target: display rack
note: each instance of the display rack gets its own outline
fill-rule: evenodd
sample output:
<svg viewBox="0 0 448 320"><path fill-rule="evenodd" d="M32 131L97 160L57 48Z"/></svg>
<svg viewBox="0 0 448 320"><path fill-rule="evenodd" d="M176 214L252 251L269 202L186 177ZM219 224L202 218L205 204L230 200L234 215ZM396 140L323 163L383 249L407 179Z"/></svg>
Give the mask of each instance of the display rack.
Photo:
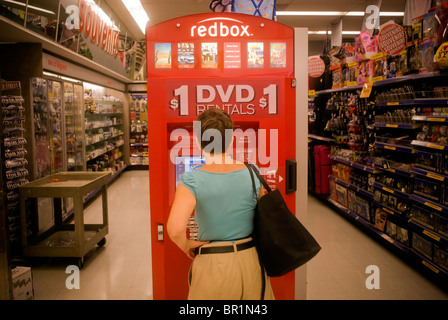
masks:
<svg viewBox="0 0 448 320"><path fill-rule="evenodd" d="M86 156L85 160L88 171L110 171L114 173L119 173L125 168L123 156L124 137L123 124L124 126L123 113L123 102L114 100L104 100L96 99L87 91L85 91L84 101L85 109L85 122Z"/></svg>
<svg viewBox="0 0 448 320"><path fill-rule="evenodd" d="M426 74L415 74L373 83L373 90L369 98L359 99L355 109L349 108L347 98L334 109L331 102L337 97L353 93L358 88L351 88L317 91L316 108L321 110L319 121L328 129L328 123L332 121L340 127L332 131L324 130L309 133L313 145L325 145L331 149L332 171L328 178L329 192L325 194L310 187L309 192L314 195L416 267L444 288L448 288L448 139L446 122L448 118L447 96L439 96L445 92L441 87L448 86L448 77L442 73L437 72ZM355 134L361 136L363 148L357 149L352 141ZM411 96L393 96L392 92L399 92L405 85ZM360 128L353 130L355 121Z"/></svg>
<svg viewBox="0 0 448 320"><path fill-rule="evenodd" d="M139 168L147 169L149 161L148 158L148 143L147 112L147 97L143 95L131 95L130 110L130 163L133 169Z"/></svg>

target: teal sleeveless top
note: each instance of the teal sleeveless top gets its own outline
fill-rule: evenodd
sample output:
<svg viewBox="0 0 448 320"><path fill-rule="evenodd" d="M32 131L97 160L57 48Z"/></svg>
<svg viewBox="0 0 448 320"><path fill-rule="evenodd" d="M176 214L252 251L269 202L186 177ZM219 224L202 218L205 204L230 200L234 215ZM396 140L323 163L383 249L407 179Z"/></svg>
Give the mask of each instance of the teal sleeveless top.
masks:
<svg viewBox="0 0 448 320"><path fill-rule="evenodd" d="M198 233L199 241L229 241L246 238L252 234L253 230L253 223L254 211L256 204L256 197L254 193L251 177L248 168L225 173L217 173L199 170L184 173L181 178L180 182L192 192L196 199L195 217L198 227ZM257 194L261 184L254 174L254 178Z"/></svg>

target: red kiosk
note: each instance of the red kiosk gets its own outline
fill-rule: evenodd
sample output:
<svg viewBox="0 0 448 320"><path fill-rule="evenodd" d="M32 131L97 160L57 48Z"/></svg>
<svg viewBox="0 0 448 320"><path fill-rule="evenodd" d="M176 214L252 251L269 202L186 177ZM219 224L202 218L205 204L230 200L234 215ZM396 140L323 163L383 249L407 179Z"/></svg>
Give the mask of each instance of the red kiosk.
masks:
<svg viewBox="0 0 448 320"><path fill-rule="evenodd" d="M192 261L171 242L165 229L177 183L183 172L194 169L203 160L193 137L194 122L199 114L207 108L224 108L235 121L235 137L232 157L255 163L260 167L265 178L272 188L280 189L289 208L294 212L296 207L296 112L296 82L294 76L294 29L267 19L236 13L205 13L178 18L147 28L148 102L150 196L153 274L153 289L154 299L186 299L188 291L188 271ZM276 299L294 299L294 272L283 277L271 279Z"/></svg>

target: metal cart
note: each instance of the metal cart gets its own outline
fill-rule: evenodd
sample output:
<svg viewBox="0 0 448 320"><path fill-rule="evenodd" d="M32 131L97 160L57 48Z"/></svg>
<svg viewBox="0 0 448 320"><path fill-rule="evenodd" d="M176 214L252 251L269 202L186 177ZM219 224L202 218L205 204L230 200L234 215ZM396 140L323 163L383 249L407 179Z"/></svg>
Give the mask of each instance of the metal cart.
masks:
<svg viewBox="0 0 448 320"><path fill-rule="evenodd" d="M22 237L22 244L25 256L32 257L69 257L78 258L78 267L83 268L85 254L96 245L101 246L105 244L105 237L108 232L107 191L107 183L111 173L107 172L62 172L39 179L19 187ZM26 221L26 198L53 198L55 208L61 208L62 198L74 198L74 223L63 223L61 210L55 210L54 219L54 226L30 241L27 236ZM101 187L103 224L84 224L84 205L83 196Z"/></svg>

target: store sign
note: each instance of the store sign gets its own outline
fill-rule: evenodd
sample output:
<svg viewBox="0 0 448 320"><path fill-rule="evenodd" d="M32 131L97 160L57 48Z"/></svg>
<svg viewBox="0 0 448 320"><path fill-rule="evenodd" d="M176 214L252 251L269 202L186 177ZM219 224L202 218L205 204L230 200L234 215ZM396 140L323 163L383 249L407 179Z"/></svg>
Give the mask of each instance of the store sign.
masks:
<svg viewBox="0 0 448 320"><path fill-rule="evenodd" d="M308 74L310 77L317 78L321 76L322 76L325 71L325 64L323 60L318 56L313 56L308 58Z"/></svg>
<svg viewBox="0 0 448 320"><path fill-rule="evenodd" d="M246 81L222 81L216 82L208 81L190 81L187 85L178 81L174 81L167 85L166 102L167 110L169 118L177 118L180 116L196 116L208 109L213 108L224 109L229 115L278 115L279 109L278 93L282 84L278 81L273 80L269 81L262 80L258 81L254 80L249 83Z"/></svg>
<svg viewBox="0 0 448 320"><path fill-rule="evenodd" d="M249 25L245 25L242 21L230 18L218 17L216 18L203 20L199 22L191 27L191 37L195 37L197 36L202 38L205 37L250 37L253 35L249 33Z"/></svg>
<svg viewBox="0 0 448 320"><path fill-rule="evenodd" d="M101 46L104 51L116 58L118 56L119 48L119 34L113 30L111 25L104 21L97 12L93 5L87 4L85 0L79 0L79 32L83 32L86 39L90 39L91 42Z"/></svg>
<svg viewBox="0 0 448 320"><path fill-rule="evenodd" d="M388 22L380 27L380 32L378 38L379 47L381 51L389 55L399 55L402 51L406 49L406 40L404 28L400 26L393 22Z"/></svg>

